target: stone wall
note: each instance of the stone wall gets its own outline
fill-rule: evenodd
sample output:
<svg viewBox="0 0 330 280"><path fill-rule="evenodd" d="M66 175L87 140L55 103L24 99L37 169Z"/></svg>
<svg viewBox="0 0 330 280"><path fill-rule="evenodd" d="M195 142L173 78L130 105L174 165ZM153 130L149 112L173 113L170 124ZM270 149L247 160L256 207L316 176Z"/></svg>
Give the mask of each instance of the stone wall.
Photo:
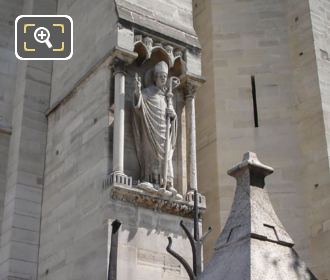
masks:
<svg viewBox="0 0 330 280"><path fill-rule="evenodd" d="M287 222L298 219L303 220L302 214L296 206L300 204L301 196L297 191L299 166L292 166L296 161L300 162L300 154L291 111L292 105L292 98L290 94L290 69L286 19L286 7L284 3L277 1L273 2L255 1L250 2L224 1L213 2L211 7L212 37L207 39L212 42L214 81L214 103L216 115L216 147L210 150L210 154L217 153L219 173L215 183L219 189L219 195L216 202L220 204L221 213L220 220L221 226L225 222L232 202L234 181L225 173L246 150L258 151L262 159L273 163L276 173L270 184L270 190L276 208L281 209L280 217ZM255 128L251 83L251 76L255 76L257 96L259 127ZM211 48L207 45L202 47L207 54ZM205 189L205 183L200 179L201 190ZM200 25L198 34L203 34L204 29ZM300 225L295 234L303 232ZM209 243L206 250L210 252L212 245ZM197 115L202 119L205 115L201 112ZM288 202L294 200L296 205ZM197 7L201 4L196 1ZM213 195L208 201L213 200ZM303 242L297 242L302 246Z"/></svg>
<svg viewBox="0 0 330 280"><path fill-rule="evenodd" d="M82 274L86 277L92 273L94 279L104 279L106 271L106 231L104 226L102 202L107 199L102 190L102 182L108 171L108 127L109 121L108 114L110 74L108 67L103 65L83 84L72 98L48 116L48 135L44 192L42 214L41 234L39 264L39 279L82 279Z"/></svg>
<svg viewBox="0 0 330 280"><path fill-rule="evenodd" d="M0 26L1 30L0 41L0 82L1 86L0 101L0 127L10 127L11 122L12 106L11 106L13 94L12 93L15 89L16 67L17 61L14 52L14 24L16 16L20 13L22 1L11 1L1 0L0 4L1 6L1 21Z"/></svg>
<svg viewBox="0 0 330 280"><path fill-rule="evenodd" d="M321 99L321 105L323 116L324 125L323 138L323 143L326 142L326 145L323 144L323 149L313 155L311 162L317 161L317 165L313 166L309 165L309 174L313 174L314 181L310 180L310 185L317 185L316 190L311 192L310 201L310 210L309 217L311 229L311 250L313 266L315 266L321 279L326 279L330 277L330 225L330 193L329 189L330 185L329 170L329 153L330 141L329 137L330 129L330 112L329 108L330 101L329 97L330 89L330 80L329 82L330 73L330 5L329 1L317 0L311 0L309 1L313 35L316 60L316 64L315 71L318 75L319 92ZM313 131L313 137L315 144L317 144L318 134ZM308 135L311 137L311 130ZM315 127L315 122L312 126Z"/></svg>
<svg viewBox="0 0 330 280"><path fill-rule="evenodd" d="M13 1L11 2L3 0L0 3L1 18L0 27L1 32L0 33L0 225L2 220L4 196L5 196L6 175L8 155L9 145L11 130L12 105L13 93L15 90L16 68L16 58L14 52L14 22L21 9L22 1Z"/></svg>
<svg viewBox="0 0 330 280"><path fill-rule="evenodd" d="M206 213L203 218L203 226L205 230L212 225L213 230L207 239L204 248L206 262L208 260L213 249L213 244L218 236L221 227L220 216L221 203L220 200L220 190L218 187L218 181L220 168L219 163L219 158L217 155L217 128L220 124L216 117L216 109L215 100L217 92L215 86L215 73L214 69L215 55L215 49L213 41L213 35L214 23L211 16L212 8L211 1L193 1L194 13L194 22L195 28L202 46L202 75L206 78L206 82L198 91L196 99L196 122L197 156L198 178L198 185L199 189L207 198L207 206Z"/></svg>
<svg viewBox="0 0 330 280"><path fill-rule="evenodd" d="M138 280L149 279L183 280L189 278L183 266L165 250L168 244L168 236L173 237L173 242L172 249L184 257L187 262L192 263L192 256L189 242L178 223L178 218L172 215L156 213L152 211L141 208L134 208L118 202L110 206L113 214L123 223L119 231L118 250L118 266L117 279L134 279ZM186 226L191 230L192 226L191 220L183 219ZM112 228L109 221L109 249L111 239L110 237Z"/></svg>
<svg viewBox="0 0 330 280"><path fill-rule="evenodd" d="M279 217L296 243L296 248L302 257L320 277L325 275L325 261L319 259L326 255L326 248L320 248L330 235L319 231L325 231L328 213L320 205L321 193L326 195L329 177L328 157L323 119L324 107L322 111L318 72L313 42L313 35L308 1L257 1L243 1L217 0L217 1L195 1L196 28L201 41L204 54L204 74L209 81L208 88L200 91L201 96L197 108L197 121L198 131L206 131L212 127L215 131L215 147L210 143L206 146L209 150L206 156L202 144L204 140L203 136L197 138L199 142L198 159L211 158L216 154L217 165L206 170L200 169L199 182L200 189L207 194L213 186L216 190L207 197L208 204L220 205L220 217L217 222L222 226L226 220L232 201L234 181L225 173L240 157L245 150L257 151L261 159L273 164L275 172L268 184L271 198ZM259 126L255 128L251 77L255 78ZM212 240L205 246L206 258L210 255L212 248ZM323 24L326 12L324 3L323 9L316 11L323 13L323 17L317 17ZM208 210L205 221L210 221L214 211ZM202 109L204 104L212 101L208 111ZM327 205L329 195L322 198L323 205ZM218 176L212 183L210 180L216 172L218 167ZM207 18L212 28L204 23L203 19ZM321 88L326 86L321 77ZM323 242L315 242L323 236ZM215 110L215 117L211 114L212 110ZM327 55L322 51L323 58Z"/></svg>
<svg viewBox="0 0 330 280"><path fill-rule="evenodd" d="M181 266L165 252L166 238L171 233L175 235L174 247L182 254L188 254L189 244L178 225L180 218L143 209L121 202L110 200L109 190L102 188L103 180L112 169L112 161L113 89L110 71L104 58L111 52L117 38L114 2L105 0L89 1L65 1L45 0L10 1L0 0L2 20L0 24L0 136L0 209L1 229L0 278L35 279L38 269L40 279L102 279L106 278L109 240L108 220L118 218L123 222L120 256L120 270L129 280L133 275L142 280L155 274L160 279L187 279ZM206 195L208 209L204 219L204 226L214 226L213 234L205 247L206 261L212 252L213 243L230 210L235 182L225 173L247 150L257 151L262 160L273 165L276 171L268 183L271 199L281 220L295 241L297 250L321 279L330 278L329 217L329 119L328 105L329 77L329 4L327 0L244 1L222 0L211 1L194 0L195 25L202 43L203 74L208 82L200 88L196 103L197 116L198 182L200 191ZM17 14L54 14L57 8L58 13L72 16L74 24L74 52L71 61L44 62L17 62L13 52L13 24ZM131 129L130 108L133 72L128 70L126 109L126 173L136 179L139 173ZM161 3L168 16L177 4L177 16L190 22L190 1ZM251 76L255 77L259 127L254 127ZM181 165L183 177L176 182L183 192L187 185L186 170ZM183 143L175 158L186 157ZM39 238L41 207L42 213L40 248L39 252ZM50 104L52 109L49 113L47 129L46 113ZM118 1L126 5L136 1ZM177 102L182 104L182 98L178 97ZM182 124L186 118L182 112ZM131 269L125 270L128 263ZM46 170L44 179L45 157Z"/></svg>
<svg viewBox="0 0 330 280"><path fill-rule="evenodd" d="M78 4L74 2L65 0L58 0L58 6L57 13L70 15L73 20L73 55L71 59L67 61L58 61L54 63L54 69L52 79L52 86L51 107L65 96L76 87L77 83L85 78L95 65L111 52L116 40L114 29L117 18L114 1L96 0L97 1L81 0Z"/></svg>
<svg viewBox="0 0 330 280"><path fill-rule="evenodd" d="M95 69L92 75L87 78L67 101L50 113L48 120L48 137L43 205L39 262L39 279L106 279L108 267L107 263L109 251L107 250L111 237L108 232L109 220L119 219L123 224L123 231L120 236L120 243L118 263L118 279L130 279L133 274L135 279L145 279L151 275L155 275L156 279L188 279L182 266L166 253L167 236L174 234L174 248L185 255L189 254L189 241L183 237L183 232L179 226L180 217L159 213L134 206L127 203L110 199L110 189L103 189L103 181L111 169L112 163L112 133L113 117L111 111L109 116L109 105L111 101L112 85L111 72L106 62ZM126 171L134 172L129 167L129 163ZM187 219L186 223L191 227L191 222Z"/></svg>
<svg viewBox="0 0 330 280"><path fill-rule="evenodd" d="M36 279L39 244L39 234L41 209L44 163L46 140L47 122L45 114L49 106L50 88L50 79L52 68L52 62L19 62L16 67L16 60L13 53L13 37L8 36L10 43L4 46L11 49L7 65L8 73L13 74L16 70L15 86L3 92L7 95L7 100L11 100L11 105L7 111L12 113L11 125L12 129L8 152L6 190L1 231L0 274L1 279L15 278L20 279ZM31 1L19 1L7 2L13 9L8 15L8 24L12 25L17 14L50 14L55 12L56 1ZM9 75L8 85L11 79Z"/></svg>
<svg viewBox="0 0 330 280"><path fill-rule="evenodd" d="M38 275L40 280L45 279L106 279L108 268L108 259L111 236L108 231L110 221L117 219L122 222L122 231L120 237L118 267L118 279L141 279L149 279L151 274L158 279L188 279L183 267L166 252L167 236L173 234L173 248L191 261L189 243L179 225L180 217L141 208L127 202L110 199L111 188L104 187L104 181L112 170L114 111L114 80L112 71L109 66L110 57L117 40L117 27L113 30L116 19L113 1L100 0L96 2L84 1L71 2L62 0L58 4L58 14L66 13L72 16L74 24L74 51L72 59L67 62L54 62L52 81L51 108L48 113L48 126L45 180L42 209L41 232ZM132 131L132 96L135 67L127 67L125 117L125 173L136 181L139 171ZM191 228L191 220L185 219L186 224Z"/></svg>
<svg viewBox="0 0 330 280"><path fill-rule="evenodd" d="M109 195L104 193L102 187L103 180L111 169L110 158L112 140L109 131L113 121L113 117L109 111L110 101L110 86L111 76L110 71L106 63L102 63L104 58L113 48L115 41L110 35L113 25L116 20L113 1L85 1L73 2L64 0L58 2L57 14L69 14L73 19L73 57L68 61L58 61L54 63L52 79L52 90L50 106L51 110L48 116L48 128L44 194L43 199L40 246L38 275L40 279L105 279L107 271L107 230L106 222L110 217L105 218L104 205L109 199Z"/></svg>

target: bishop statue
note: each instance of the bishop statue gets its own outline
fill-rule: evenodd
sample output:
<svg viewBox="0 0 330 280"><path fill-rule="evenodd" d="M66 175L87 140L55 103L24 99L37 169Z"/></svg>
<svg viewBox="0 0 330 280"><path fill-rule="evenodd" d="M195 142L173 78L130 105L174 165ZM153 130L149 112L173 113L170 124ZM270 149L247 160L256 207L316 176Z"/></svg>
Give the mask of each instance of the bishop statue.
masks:
<svg viewBox="0 0 330 280"><path fill-rule="evenodd" d="M138 159L141 167L141 182L139 186L148 191L161 192L175 197L179 196L173 185L174 172L173 171L173 153L175 149L177 136L177 116L172 103L172 89L179 84L178 79L174 77L168 78L168 66L166 62L160 61L154 67L151 73L152 77L152 84L141 90L141 79L138 75L136 76L135 89L133 97L134 115L133 121L134 135Z"/></svg>

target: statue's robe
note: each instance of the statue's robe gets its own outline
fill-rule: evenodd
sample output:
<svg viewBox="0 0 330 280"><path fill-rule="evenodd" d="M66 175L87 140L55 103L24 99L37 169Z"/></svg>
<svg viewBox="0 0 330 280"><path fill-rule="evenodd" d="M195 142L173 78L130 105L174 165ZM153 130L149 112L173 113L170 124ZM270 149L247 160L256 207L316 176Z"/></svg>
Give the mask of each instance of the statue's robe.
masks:
<svg viewBox="0 0 330 280"><path fill-rule="evenodd" d="M152 85L142 90L141 94L133 97L134 112L133 123L135 143L136 145L137 154L141 169L141 179L144 181L159 185L163 184L166 146L166 111L167 105L165 93L160 89L154 85ZM170 141L168 153L168 170L167 181L173 185L173 166L172 159L177 137L177 122L176 118L171 120L170 125Z"/></svg>

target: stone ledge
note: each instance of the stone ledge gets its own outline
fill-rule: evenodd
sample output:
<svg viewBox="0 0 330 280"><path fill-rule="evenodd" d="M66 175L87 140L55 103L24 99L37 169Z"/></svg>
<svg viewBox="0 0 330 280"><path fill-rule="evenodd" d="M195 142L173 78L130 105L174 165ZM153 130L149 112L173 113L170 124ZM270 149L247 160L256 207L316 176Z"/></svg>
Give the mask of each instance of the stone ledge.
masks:
<svg viewBox="0 0 330 280"><path fill-rule="evenodd" d="M133 188L122 186L114 186L116 185L110 187L110 198L114 200L118 200L122 201L127 202L136 206L142 207L156 211L189 218L193 218L193 205L187 201L183 201L170 199L147 193L142 190L133 187ZM200 207L200 213L203 214L206 208Z"/></svg>

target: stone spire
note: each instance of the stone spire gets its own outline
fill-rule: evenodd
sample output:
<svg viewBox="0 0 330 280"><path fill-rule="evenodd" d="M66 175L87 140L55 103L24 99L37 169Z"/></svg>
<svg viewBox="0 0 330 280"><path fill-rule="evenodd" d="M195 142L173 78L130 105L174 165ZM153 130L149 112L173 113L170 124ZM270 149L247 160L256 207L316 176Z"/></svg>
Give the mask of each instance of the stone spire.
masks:
<svg viewBox="0 0 330 280"><path fill-rule="evenodd" d="M307 280L316 279L299 258L296 252L292 249L294 242L284 228L274 210L271 203L267 192L264 188L265 184L265 177L274 172L272 168L261 163L258 159L255 153L248 152L243 156L243 161L228 171L229 175L235 177L237 181L237 187L231 212L225 226L216 243L214 255L206 267L201 278L203 280L235 280L239 279L244 280L252 279L275 280L285 279L296 280Z"/></svg>

